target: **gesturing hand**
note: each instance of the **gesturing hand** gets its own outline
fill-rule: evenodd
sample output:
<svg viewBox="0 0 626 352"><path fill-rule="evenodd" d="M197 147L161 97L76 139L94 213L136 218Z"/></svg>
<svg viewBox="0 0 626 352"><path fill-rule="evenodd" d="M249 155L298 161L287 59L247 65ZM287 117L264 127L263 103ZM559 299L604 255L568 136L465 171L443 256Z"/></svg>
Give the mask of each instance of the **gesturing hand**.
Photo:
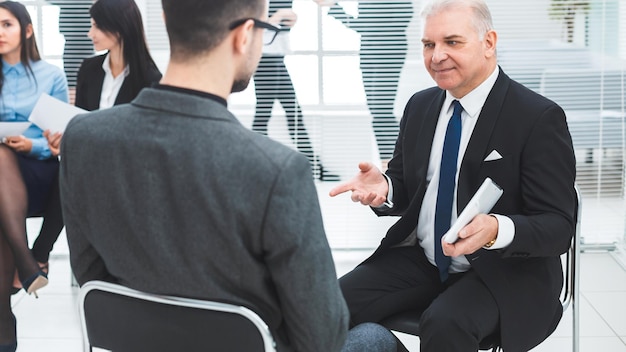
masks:
<svg viewBox="0 0 626 352"><path fill-rule="evenodd" d="M374 166L374 164L367 162L361 162L359 165L360 172L353 178L347 182L341 184L331 190L328 194L332 197L345 192L352 191L351 198L353 202L359 202L364 205L369 205L375 207L382 205L386 200L389 189L387 181L379 169Z"/></svg>

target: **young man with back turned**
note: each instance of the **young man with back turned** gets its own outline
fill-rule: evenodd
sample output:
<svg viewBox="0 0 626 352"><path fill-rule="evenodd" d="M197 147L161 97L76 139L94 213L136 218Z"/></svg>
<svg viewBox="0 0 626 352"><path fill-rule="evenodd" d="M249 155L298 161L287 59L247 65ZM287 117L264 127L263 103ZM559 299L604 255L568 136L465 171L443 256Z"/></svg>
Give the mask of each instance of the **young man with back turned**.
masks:
<svg viewBox="0 0 626 352"><path fill-rule="evenodd" d="M69 124L62 140L61 193L72 268L80 285L90 280L106 280L148 292L230 302L243 305L258 313L268 325L277 343L278 351L338 351L343 348L347 333L348 318L325 233L309 162L305 156L246 128L226 109L229 94L245 89L261 56L264 29L276 29L267 23L267 2L263 0L162 0L163 10L171 47L170 62L159 86L143 89L131 103L75 117ZM374 326L366 326L366 331L382 331Z"/></svg>

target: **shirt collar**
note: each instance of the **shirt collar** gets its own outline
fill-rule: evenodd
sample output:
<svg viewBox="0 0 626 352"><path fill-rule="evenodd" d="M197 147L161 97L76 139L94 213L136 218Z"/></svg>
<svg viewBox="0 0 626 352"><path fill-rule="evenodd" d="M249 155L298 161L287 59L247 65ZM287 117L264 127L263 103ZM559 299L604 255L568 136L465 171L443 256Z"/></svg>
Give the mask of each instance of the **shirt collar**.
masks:
<svg viewBox="0 0 626 352"><path fill-rule="evenodd" d="M103 62L102 67L105 73L108 75L112 76L111 68L110 67L110 56L111 55L107 54ZM127 77L129 73L129 69L128 65L126 65L122 73L122 77Z"/></svg>
<svg viewBox="0 0 626 352"><path fill-rule="evenodd" d="M2 60L2 70L5 75L9 72L13 70L17 72L19 74L24 74L26 70L22 62L19 62L14 65L9 65L6 61ZM32 67L32 62L31 65Z"/></svg>
<svg viewBox="0 0 626 352"><path fill-rule="evenodd" d="M156 89L176 92L193 95L213 100L227 107L227 100L221 97L214 94L200 91L186 88L167 85L157 83L152 87Z"/></svg>
<svg viewBox="0 0 626 352"><path fill-rule="evenodd" d="M455 100L459 100L464 110L470 118L477 117L496 81L499 74L499 68L498 65L486 80L473 90L460 99L455 98L449 91L446 91L446 96L443 107L447 107L447 110L451 115L452 111L452 102Z"/></svg>

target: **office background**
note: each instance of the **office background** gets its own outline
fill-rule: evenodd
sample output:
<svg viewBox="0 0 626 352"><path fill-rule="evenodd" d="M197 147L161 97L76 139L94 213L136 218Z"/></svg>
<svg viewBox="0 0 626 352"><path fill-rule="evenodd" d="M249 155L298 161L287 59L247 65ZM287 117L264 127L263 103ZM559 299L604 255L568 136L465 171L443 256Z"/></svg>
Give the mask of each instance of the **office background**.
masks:
<svg viewBox="0 0 626 352"><path fill-rule="evenodd" d="M565 108L573 137L577 160L577 181L582 192L583 215L582 219L583 253L581 263L581 351L626 351L626 307L623 303L626 292L626 196L625 192L626 40L626 0L488 0L499 36L498 51L500 64L509 75L531 88L554 99ZM346 179L354 175L359 160L380 162L359 66L359 35L327 15L327 8L320 8L310 0L293 0L293 6L300 19L291 32L291 51L285 59L303 110L305 124L315 149L328 169ZM54 249L51 259L51 283L36 301L22 292L14 296L12 304L18 320L19 351L81 351L81 337L76 304L77 289L71 286L67 244L62 234ZM333 182L316 181L325 225L339 276L348 271L374 249L395 218L378 218L367 208L351 202L347 196L327 197ZM59 30L60 5L67 6L70 12L79 10L79 0L24 0L33 18L38 42L43 58L63 68L64 37ZM415 91L435 84L424 69L421 57L419 10L423 0L414 0L414 13L408 28L408 49L394 103L395 116L400 119L405 102ZM143 14L150 48L161 70L165 69L169 55L159 0L136 0ZM245 91L235 94L229 99L229 106L247 127L252 125L255 100L254 85ZM545 342L532 351L571 351L571 318L566 313L556 332ZM289 136L284 112L276 102L269 127L269 136L296 148ZM28 219L29 240L33 240L41 224L41 218ZM357 15L357 0L340 1L349 13ZM417 338L401 336L410 349L417 350ZM381 12L381 18L388 17L390 13Z"/></svg>
<svg viewBox="0 0 626 352"><path fill-rule="evenodd" d="M626 212L625 178L626 54L626 2L622 0L525 0L488 0L499 36L498 51L500 65L513 78L562 105L566 111L577 155L577 181L583 194L583 213L582 226L583 248L611 251L619 261L625 264ZM357 162L364 160L380 163L359 65L359 34L347 28L310 0L293 0L293 7L299 20L290 33L291 47L286 60L304 116L304 121L316 152L324 162L325 168L346 179L355 174ZM332 216L333 231L327 231L332 249L346 250L374 248L393 219L384 219L375 223L356 221L347 208L354 206L344 199L325 203L323 212ZM408 48L394 103L394 113L399 120L405 103L413 92L434 85L422 65L420 36L421 20L419 16L422 0L414 0L414 13L407 30ZM38 43L44 58L63 68L64 37L59 30L59 2L72 8L73 0L34 0L21 2L28 6L34 21ZM168 43L161 15L160 0L136 0L143 13L150 50L162 71L166 68L168 56ZM228 104L245 126L251 126L254 113L255 96L253 82L248 89L231 97ZM276 101L269 125L269 136L295 148L289 135L282 107ZM357 0L340 1L347 12L357 16ZM379 15L392 23L384 9ZM320 188L328 187L325 182L317 182Z"/></svg>

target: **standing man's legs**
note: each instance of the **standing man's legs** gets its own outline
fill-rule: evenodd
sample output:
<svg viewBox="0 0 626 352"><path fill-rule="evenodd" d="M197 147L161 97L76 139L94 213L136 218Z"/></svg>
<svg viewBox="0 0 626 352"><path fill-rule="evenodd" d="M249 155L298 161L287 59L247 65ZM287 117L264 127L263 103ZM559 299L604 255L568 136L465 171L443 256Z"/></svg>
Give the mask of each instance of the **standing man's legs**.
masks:
<svg viewBox="0 0 626 352"><path fill-rule="evenodd" d="M255 113L252 126L252 130L266 135L268 134L268 124L271 116L274 100L276 100L280 89L279 84L279 78L278 63L281 59L275 56L262 56L259 63L256 71L254 74L254 78L256 101Z"/></svg>
<svg viewBox="0 0 626 352"><path fill-rule="evenodd" d="M297 149L308 158L314 169L316 162L313 147L304 123L302 109L298 102L294 86L289 73L283 59L276 62L276 72L277 84L279 88L276 92L276 97L284 109L289 133Z"/></svg>
<svg viewBox="0 0 626 352"><path fill-rule="evenodd" d="M370 50L362 51L360 61L360 65L366 97L368 107L372 116L372 124L378 147L381 161L386 162L392 158L396 140L399 132L399 124L394 113L395 103L401 72L406 54L406 51L398 51L391 47L388 51L381 53Z"/></svg>

